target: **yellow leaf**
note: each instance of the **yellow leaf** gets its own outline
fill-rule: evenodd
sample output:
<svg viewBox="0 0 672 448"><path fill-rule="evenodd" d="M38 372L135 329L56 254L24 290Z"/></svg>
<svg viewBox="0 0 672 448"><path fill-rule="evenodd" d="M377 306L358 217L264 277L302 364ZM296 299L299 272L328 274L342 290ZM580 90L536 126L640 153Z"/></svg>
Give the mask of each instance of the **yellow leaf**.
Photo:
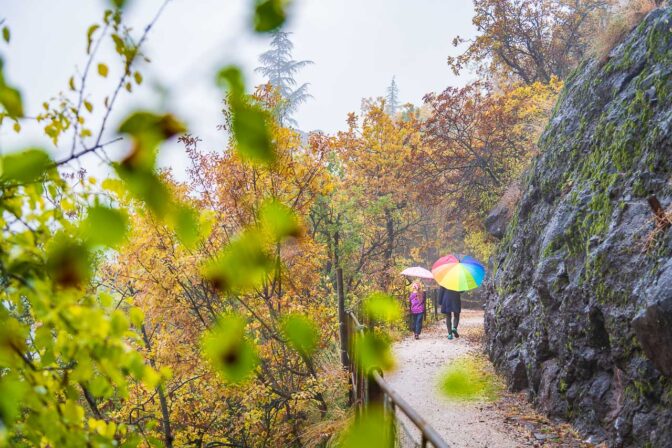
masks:
<svg viewBox="0 0 672 448"><path fill-rule="evenodd" d="M74 203L69 199L65 199L61 201L61 207L63 211L67 213L70 212L75 211L76 208Z"/></svg>
<svg viewBox="0 0 672 448"><path fill-rule="evenodd" d="M103 63L99 63L97 67L98 69L98 73L103 77L107 77L109 69L108 69L107 65Z"/></svg>

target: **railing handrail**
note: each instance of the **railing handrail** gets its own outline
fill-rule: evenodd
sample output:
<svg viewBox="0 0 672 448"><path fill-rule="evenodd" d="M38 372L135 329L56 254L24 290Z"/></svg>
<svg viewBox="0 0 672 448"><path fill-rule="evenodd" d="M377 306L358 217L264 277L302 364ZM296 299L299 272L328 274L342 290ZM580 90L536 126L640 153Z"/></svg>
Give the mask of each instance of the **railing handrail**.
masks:
<svg viewBox="0 0 672 448"><path fill-rule="evenodd" d="M421 446L425 447L427 442L431 442L436 448L449 448L448 444L434 428L405 400L392 387L389 383L384 380L381 372L375 370L368 373L373 380L387 398L392 404L394 418L397 419L396 412L396 408L400 409L418 429L421 435ZM367 327L361 324L352 310L346 312L353 323L355 332L363 332ZM356 377L356 372L359 371L358 366L353 365L351 356L350 368L353 373L352 386L357 387L360 382ZM363 400L360 404L365 405L368 404ZM360 393L360 399L362 395L370 395Z"/></svg>
<svg viewBox="0 0 672 448"><path fill-rule="evenodd" d="M437 448L449 448L449 445L443 439L439 433L405 400L386 382L379 372L373 372L373 377L376 382L395 405L395 407L402 411L420 431L424 439L432 443Z"/></svg>

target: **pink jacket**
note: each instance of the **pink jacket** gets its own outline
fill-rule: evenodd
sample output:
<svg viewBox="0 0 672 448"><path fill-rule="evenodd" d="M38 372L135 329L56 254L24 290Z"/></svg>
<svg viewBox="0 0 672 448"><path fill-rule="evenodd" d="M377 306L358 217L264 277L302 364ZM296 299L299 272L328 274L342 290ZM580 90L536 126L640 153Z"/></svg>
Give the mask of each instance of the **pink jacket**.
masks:
<svg viewBox="0 0 672 448"><path fill-rule="evenodd" d="M410 296L411 310L411 314L418 314L424 312L424 292L415 293L417 292L412 292Z"/></svg>

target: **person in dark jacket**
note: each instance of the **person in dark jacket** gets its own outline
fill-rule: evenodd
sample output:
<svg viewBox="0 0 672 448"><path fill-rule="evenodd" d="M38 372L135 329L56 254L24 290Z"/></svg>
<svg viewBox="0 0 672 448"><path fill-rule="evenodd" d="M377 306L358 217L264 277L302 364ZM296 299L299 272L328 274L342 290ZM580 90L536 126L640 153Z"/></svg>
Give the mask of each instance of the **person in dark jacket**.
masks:
<svg viewBox="0 0 672 448"><path fill-rule="evenodd" d="M461 300L459 292L447 289L440 285L439 292L439 302L441 305L441 312L446 315L446 325L448 332L448 339L452 340L453 336L459 339L459 335L457 331L461 309ZM451 312L452 314L452 324L451 321Z"/></svg>

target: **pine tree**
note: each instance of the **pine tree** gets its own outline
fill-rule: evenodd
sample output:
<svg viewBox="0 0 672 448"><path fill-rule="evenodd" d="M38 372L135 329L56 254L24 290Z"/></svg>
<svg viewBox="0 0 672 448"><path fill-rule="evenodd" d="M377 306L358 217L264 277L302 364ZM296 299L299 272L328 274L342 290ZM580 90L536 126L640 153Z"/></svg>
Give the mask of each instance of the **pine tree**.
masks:
<svg viewBox="0 0 672 448"><path fill-rule="evenodd" d="M284 100L284 103L277 112L280 123L297 127L297 122L292 117L300 105L312 97L308 92L308 82L296 87L297 82L294 78L295 74L306 65L313 64L313 61L307 60L296 61L292 59L293 44L289 38L290 32L276 31L270 44L271 49L261 54L259 60L261 65L254 70L267 78L267 82L276 88Z"/></svg>
<svg viewBox="0 0 672 448"><path fill-rule="evenodd" d="M398 96L399 92L394 75L390 85L387 89L385 111L388 115L393 116L395 115L397 111L399 106L399 101Z"/></svg>

